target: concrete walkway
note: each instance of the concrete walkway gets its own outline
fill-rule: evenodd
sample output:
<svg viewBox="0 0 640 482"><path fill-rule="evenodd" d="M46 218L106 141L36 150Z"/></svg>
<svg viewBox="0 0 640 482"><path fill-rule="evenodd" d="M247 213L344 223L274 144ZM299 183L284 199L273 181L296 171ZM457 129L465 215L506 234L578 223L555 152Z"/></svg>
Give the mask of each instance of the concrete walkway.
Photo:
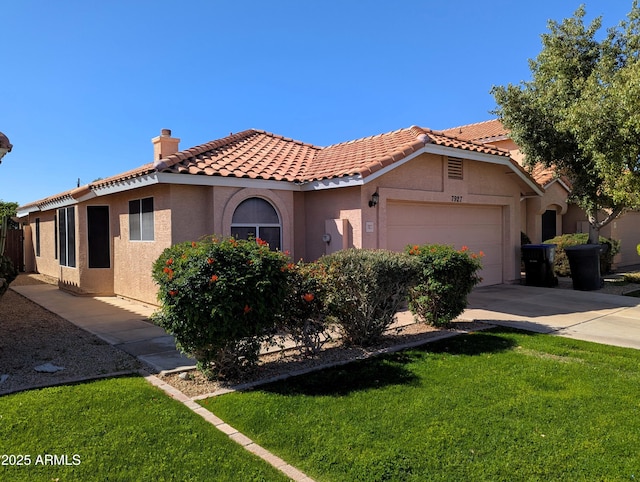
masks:
<svg viewBox="0 0 640 482"><path fill-rule="evenodd" d="M499 285L475 289L469 297L469 305L462 318L518 328L540 333L547 333L577 339L618 346L640 349L640 298L605 294L594 291L587 292L555 288L542 288L519 285Z"/></svg>
<svg viewBox="0 0 640 482"><path fill-rule="evenodd" d="M161 328L151 323L149 319L156 308L117 297L91 297L75 296L59 289L55 285L45 284L11 286L11 289L50 311L93 334L110 344L136 357L147 365L156 373L182 369L195 366L195 361L179 353L176 348L173 336L169 335Z"/></svg>

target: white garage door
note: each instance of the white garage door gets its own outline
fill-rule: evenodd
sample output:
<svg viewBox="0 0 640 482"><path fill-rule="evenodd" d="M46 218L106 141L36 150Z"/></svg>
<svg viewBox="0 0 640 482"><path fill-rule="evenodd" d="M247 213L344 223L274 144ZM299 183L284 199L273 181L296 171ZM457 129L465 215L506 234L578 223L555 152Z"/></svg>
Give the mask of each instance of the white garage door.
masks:
<svg viewBox="0 0 640 482"><path fill-rule="evenodd" d="M402 251L407 245L424 244L443 244L452 245L457 249L467 246L472 252L478 253L482 251L485 255L482 261L483 267L481 274L483 280L482 285L498 284L503 282L502 272L503 264L502 231L503 233L502 207L419 203L389 202L387 206L387 245L389 250Z"/></svg>

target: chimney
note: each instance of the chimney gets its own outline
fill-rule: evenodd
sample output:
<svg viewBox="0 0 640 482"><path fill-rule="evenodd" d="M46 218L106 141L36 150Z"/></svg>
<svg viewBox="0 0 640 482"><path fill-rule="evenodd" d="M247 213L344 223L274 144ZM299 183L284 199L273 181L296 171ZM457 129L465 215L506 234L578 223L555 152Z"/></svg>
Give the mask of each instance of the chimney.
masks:
<svg viewBox="0 0 640 482"><path fill-rule="evenodd" d="M161 159L163 159L177 152L178 152L180 139L171 137L171 129L161 129L161 135L152 139L152 143L154 147L153 161L156 162Z"/></svg>

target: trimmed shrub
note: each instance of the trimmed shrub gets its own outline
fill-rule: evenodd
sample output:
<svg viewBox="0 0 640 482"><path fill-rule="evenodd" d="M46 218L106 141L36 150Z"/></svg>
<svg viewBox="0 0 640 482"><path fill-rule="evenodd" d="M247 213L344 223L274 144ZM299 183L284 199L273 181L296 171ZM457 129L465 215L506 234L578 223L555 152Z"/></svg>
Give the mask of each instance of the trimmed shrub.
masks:
<svg viewBox="0 0 640 482"><path fill-rule="evenodd" d="M588 233L576 233L574 234L566 234L558 236L543 242L546 244L556 244L554 263L554 270L557 276L566 277L571 277L569 262L565 250L566 247L586 244L588 240ZM620 241L607 238L600 236L599 240L601 245L606 246L600 256L600 270L602 274L610 272L614 256L620 251Z"/></svg>
<svg viewBox="0 0 640 482"><path fill-rule="evenodd" d="M279 325L279 331L288 336L295 342L301 356L306 357L313 357L321 350L324 344L330 340L326 302L328 292L327 275L324 265L317 263L300 263L289 265L289 284Z"/></svg>
<svg viewBox="0 0 640 482"><path fill-rule="evenodd" d="M154 322L175 336L180 349L197 360L199 368L208 375L218 377L235 377L257 364L261 344L275 329L287 291L288 283L288 258L283 253L271 251L262 240L247 241L230 238L219 239L213 237L197 242L186 242L167 248L155 262L153 268L153 278L159 285L158 297L162 306L153 318Z"/></svg>
<svg viewBox="0 0 640 482"><path fill-rule="evenodd" d="M318 262L326 267L328 290L328 310L340 328L345 343L358 346L366 346L377 342L394 321L395 316L405 301L409 288L414 281L417 273L416 264L404 254L383 250L348 249L322 257Z"/></svg>
<svg viewBox="0 0 640 482"><path fill-rule="evenodd" d="M409 308L417 318L433 326L447 326L452 320L463 312L467 305L467 296L471 291L481 280L478 272L482 267L480 258L485 255L481 252L477 254L469 252L466 246L459 250L447 245L416 245L406 247L406 252L419 263L419 274L417 284L409 291Z"/></svg>
<svg viewBox="0 0 640 482"><path fill-rule="evenodd" d="M13 264L10 258L4 255L0 255L0 298L7 291L11 282L14 281L18 274L18 271Z"/></svg>

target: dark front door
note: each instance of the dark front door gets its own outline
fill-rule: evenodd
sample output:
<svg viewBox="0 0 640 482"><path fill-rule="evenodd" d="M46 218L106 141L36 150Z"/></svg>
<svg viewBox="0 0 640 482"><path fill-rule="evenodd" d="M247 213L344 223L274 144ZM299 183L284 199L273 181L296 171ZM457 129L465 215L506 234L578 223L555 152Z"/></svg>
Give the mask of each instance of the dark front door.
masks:
<svg viewBox="0 0 640 482"><path fill-rule="evenodd" d="M556 216L557 214L555 210L547 210L542 216L542 242L546 241L556 236Z"/></svg>

